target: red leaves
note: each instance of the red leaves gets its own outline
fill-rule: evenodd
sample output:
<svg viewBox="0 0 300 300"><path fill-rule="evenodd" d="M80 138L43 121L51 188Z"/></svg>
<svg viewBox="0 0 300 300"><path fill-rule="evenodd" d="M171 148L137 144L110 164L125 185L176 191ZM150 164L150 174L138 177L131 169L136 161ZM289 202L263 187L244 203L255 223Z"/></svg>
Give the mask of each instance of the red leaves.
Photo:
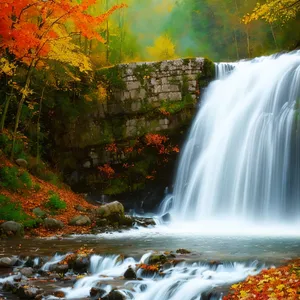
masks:
<svg viewBox="0 0 300 300"><path fill-rule="evenodd" d="M85 0L80 4L75 4L71 0L49 1L27 0L9 0L0 3L0 48L2 52L7 51L14 55L17 59L29 65L41 58L46 58L51 48L51 40L58 38L58 34L54 30L55 26L60 26L59 38L64 38L70 34L65 30L64 33L61 29L63 24L69 20L74 22L77 31L81 32L81 34L89 39L95 39L104 43L105 41L97 30L102 23L116 10L127 6L123 4L114 6L105 13L99 16L92 16L87 11L92 5L96 4L96 0Z"/></svg>
<svg viewBox="0 0 300 300"><path fill-rule="evenodd" d="M98 168L102 174L108 178L110 178L110 179L114 177L115 173L114 169L109 165L111 164L105 164L105 165L98 167Z"/></svg>
<svg viewBox="0 0 300 300"><path fill-rule="evenodd" d="M106 151L114 153L117 153L118 149L116 145L116 143L112 143L108 145L105 147L105 149Z"/></svg>
<svg viewBox="0 0 300 300"><path fill-rule="evenodd" d="M146 145L147 143L148 147L150 145L156 145L154 146L159 147L164 143L168 141L168 138L165 136L158 134L152 134L150 133L145 136Z"/></svg>
<svg viewBox="0 0 300 300"><path fill-rule="evenodd" d="M292 300L299 299L300 287L300 261L298 260L286 266L281 267L277 268L272 268L268 270L264 270L259 274L255 276L249 276L245 282L240 283L232 285L231 289L231 293L223 298L225 300L248 300L252 299L263 300L267 299L278 300Z"/></svg>

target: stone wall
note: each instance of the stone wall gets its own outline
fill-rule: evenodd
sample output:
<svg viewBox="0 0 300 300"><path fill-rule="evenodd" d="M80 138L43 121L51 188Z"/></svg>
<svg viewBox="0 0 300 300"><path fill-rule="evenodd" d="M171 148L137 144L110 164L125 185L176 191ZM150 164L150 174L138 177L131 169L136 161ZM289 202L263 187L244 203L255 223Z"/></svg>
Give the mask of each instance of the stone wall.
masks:
<svg viewBox="0 0 300 300"><path fill-rule="evenodd" d="M214 64L206 58L192 58L159 62L123 64L98 70L95 75L95 79L98 89L97 104L91 113L82 115L74 124L70 124L66 135L58 140L64 144L65 151L61 151L61 161L70 163L64 166L64 172L71 185L80 192L87 192L93 190L99 194L119 195L145 189L147 182L146 178L156 177L149 185L156 186L155 179L164 188L172 179L173 174L172 169L178 153L171 153L166 156L159 155L155 148L148 149L145 140L145 134L159 134L168 138L165 147L170 147L180 145L195 113L195 108L203 89L214 77ZM104 164L108 164L115 170L116 178L105 179L99 170ZM130 169L124 169L124 165L135 166ZM112 144L117 150L109 150ZM125 151L130 148L135 149L129 153ZM160 160L168 160L166 164L161 163ZM155 169L157 175L152 176ZM142 153L137 148L144 149Z"/></svg>

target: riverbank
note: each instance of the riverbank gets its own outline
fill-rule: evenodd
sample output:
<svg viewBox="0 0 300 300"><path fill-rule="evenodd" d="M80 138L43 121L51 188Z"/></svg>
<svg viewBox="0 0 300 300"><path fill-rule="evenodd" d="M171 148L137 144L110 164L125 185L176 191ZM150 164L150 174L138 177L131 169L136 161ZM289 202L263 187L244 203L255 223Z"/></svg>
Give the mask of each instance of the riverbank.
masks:
<svg viewBox="0 0 300 300"><path fill-rule="evenodd" d="M156 223L151 219L129 217L125 215L123 205L117 201L103 205L93 205L89 203L81 196L76 194L66 185L58 181L54 183L48 182L38 177L33 175L27 171L28 164L24 159L20 159L13 163L0 153L0 239L15 236L36 237L46 237L67 235L74 234L94 234L131 228L137 223L141 226L146 226L153 225ZM46 168L44 172L49 172Z"/></svg>

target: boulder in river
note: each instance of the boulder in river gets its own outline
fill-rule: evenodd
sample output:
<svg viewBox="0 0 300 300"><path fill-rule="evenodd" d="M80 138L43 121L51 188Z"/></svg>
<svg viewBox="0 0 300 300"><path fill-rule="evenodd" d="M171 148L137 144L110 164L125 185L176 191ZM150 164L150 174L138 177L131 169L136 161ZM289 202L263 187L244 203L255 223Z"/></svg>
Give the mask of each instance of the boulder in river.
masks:
<svg viewBox="0 0 300 300"><path fill-rule="evenodd" d="M81 255L77 256L75 260L72 265L72 267L75 272L82 273L86 273L90 264L90 260L88 256L79 256Z"/></svg>
<svg viewBox="0 0 300 300"><path fill-rule="evenodd" d="M189 254L192 252L186 249L180 248L181 249L177 249L176 252L176 253L181 254Z"/></svg>
<svg viewBox="0 0 300 300"><path fill-rule="evenodd" d="M135 271L131 268L133 267L127 267L129 268L125 271L124 276L124 278L127 279L132 280L137 278Z"/></svg>
<svg viewBox="0 0 300 300"><path fill-rule="evenodd" d="M103 205L96 209L96 214L101 217L104 218L110 217L111 215L115 214L124 215L124 207L120 202L116 201Z"/></svg>
<svg viewBox="0 0 300 300"><path fill-rule="evenodd" d="M166 255L162 254L151 254L151 255L148 260L148 264L152 265L155 264L164 264L167 260L167 259Z"/></svg>
<svg viewBox="0 0 300 300"><path fill-rule="evenodd" d="M17 236L23 236L24 234L24 229L23 225L14 221L8 221L6 222L2 223L0 227L3 233L8 236L14 235Z"/></svg>
<svg viewBox="0 0 300 300"><path fill-rule="evenodd" d="M84 215L78 215L74 217L70 220L69 225L78 226L87 226L91 224L91 221L89 217Z"/></svg>
<svg viewBox="0 0 300 300"><path fill-rule="evenodd" d="M0 258L0 268L8 268L13 267L16 263L18 259L14 257L13 258L7 257L4 257Z"/></svg>
<svg viewBox="0 0 300 300"><path fill-rule="evenodd" d="M92 287L90 291L90 296L91 298L96 300L101 299L102 296L106 294L106 291L100 288L94 287Z"/></svg>
<svg viewBox="0 0 300 300"><path fill-rule="evenodd" d="M31 267L25 267L21 269L20 268L20 273L25 276L28 277L32 276L33 274L33 268Z"/></svg>
<svg viewBox="0 0 300 300"><path fill-rule="evenodd" d="M101 299L103 300L124 300L126 299L124 295L119 291L118 290L114 290L112 291L106 296Z"/></svg>
<svg viewBox="0 0 300 300"><path fill-rule="evenodd" d="M60 221L52 218L47 218L44 220L44 224L45 228L50 229L48 230L53 230L62 229L64 226L63 222Z"/></svg>
<svg viewBox="0 0 300 300"><path fill-rule="evenodd" d="M22 299L36 299L37 296L43 293L43 290L35 286L25 285L20 285L16 291L16 294Z"/></svg>

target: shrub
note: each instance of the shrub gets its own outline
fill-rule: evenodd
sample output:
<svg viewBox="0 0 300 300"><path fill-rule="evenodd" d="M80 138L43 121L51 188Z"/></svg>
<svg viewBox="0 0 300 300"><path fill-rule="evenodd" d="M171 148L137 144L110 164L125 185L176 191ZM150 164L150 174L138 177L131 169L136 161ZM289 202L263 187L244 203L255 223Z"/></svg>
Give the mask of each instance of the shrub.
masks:
<svg viewBox="0 0 300 300"><path fill-rule="evenodd" d="M21 183L18 177L18 169L15 167L2 167L4 168L0 169L0 173L1 185L6 188L11 189L9 190L15 191L20 188L21 188Z"/></svg>
<svg viewBox="0 0 300 300"><path fill-rule="evenodd" d="M28 172L26 172L26 171L22 173L19 177L20 181L22 182L25 187L29 189L32 188L32 181Z"/></svg>
<svg viewBox="0 0 300 300"><path fill-rule="evenodd" d="M8 135L4 133L0 134L0 147L6 155L10 155L10 153L12 146L12 138ZM17 140L15 144L14 151L14 157L21 158L27 160L28 158L28 156L25 151L25 145L23 141L21 140Z"/></svg>
<svg viewBox="0 0 300 300"><path fill-rule="evenodd" d="M65 209L67 206L65 201L61 199L59 195L51 191L50 194L49 198L45 206L53 210L58 210Z"/></svg>
<svg viewBox="0 0 300 300"><path fill-rule="evenodd" d="M26 171L20 174L18 168L14 167L4 167L0 169L0 176L1 186L11 190L13 191L17 191L18 189L25 188L29 189L32 188L32 182L29 173L27 172Z"/></svg>
<svg viewBox="0 0 300 300"><path fill-rule="evenodd" d="M11 199L3 195L0 195L0 218L1 220L10 221L14 221L22 223L25 227L35 227L40 223L40 219L33 219L25 213L23 209L20 204L11 201Z"/></svg>
<svg viewBox="0 0 300 300"><path fill-rule="evenodd" d="M35 192L36 192L40 191L41 187L39 184L35 184L34 187Z"/></svg>

